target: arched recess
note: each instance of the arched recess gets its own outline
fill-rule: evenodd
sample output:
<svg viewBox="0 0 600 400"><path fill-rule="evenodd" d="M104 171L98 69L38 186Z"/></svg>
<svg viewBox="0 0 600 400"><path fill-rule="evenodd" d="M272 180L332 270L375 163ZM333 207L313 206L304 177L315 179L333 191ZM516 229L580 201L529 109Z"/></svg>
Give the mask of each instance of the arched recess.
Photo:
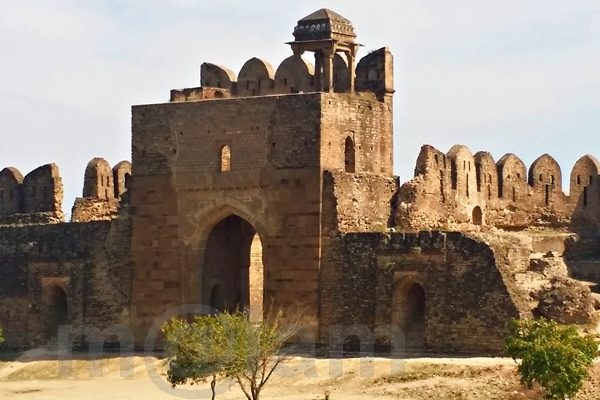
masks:
<svg viewBox="0 0 600 400"><path fill-rule="evenodd" d="M355 173L355 163L355 147L354 142L350 136L345 139L344 152L344 168L345 172Z"/></svg>
<svg viewBox="0 0 600 400"><path fill-rule="evenodd" d="M59 327L69 323L69 313L68 298L66 290L58 284L52 284L43 288L42 295L42 312L43 326L45 338L47 340L57 337Z"/></svg>
<svg viewBox="0 0 600 400"><path fill-rule="evenodd" d="M334 83L333 81L334 92L338 92L342 93L344 92L348 92L348 80L349 70L346 58L341 56L339 53L335 53L333 61L333 75Z"/></svg>
<svg viewBox="0 0 600 400"><path fill-rule="evenodd" d="M214 225L208 236L204 253L204 260L202 272L202 285L203 301L218 311L226 311L245 310L249 312L251 320L262 320L264 309L264 273L262 240L255 228L246 220L234 214L230 214Z"/></svg>
<svg viewBox="0 0 600 400"><path fill-rule="evenodd" d="M472 218L471 220L474 225L482 226L483 224L483 212L480 206L475 206L472 211Z"/></svg>
<svg viewBox="0 0 600 400"><path fill-rule="evenodd" d="M425 292L421 285L408 278L404 279L395 279L393 290L392 307L392 324L400 328L405 336L405 344L407 349L423 349L425 345L426 309L426 299Z"/></svg>

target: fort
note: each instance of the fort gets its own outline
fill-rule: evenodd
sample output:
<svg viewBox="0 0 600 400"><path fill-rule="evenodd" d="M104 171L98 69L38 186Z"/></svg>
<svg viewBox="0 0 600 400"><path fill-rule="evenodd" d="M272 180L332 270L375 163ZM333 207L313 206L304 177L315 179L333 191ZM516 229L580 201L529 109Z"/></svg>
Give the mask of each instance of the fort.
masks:
<svg viewBox="0 0 600 400"><path fill-rule="evenodd" d="M563 193L561 168L549 154L542 155L528 169L518 157L509 153L496 162L488 152L473 153L460 144L443 153L426 144L417 158L414 178L402 185L393 173L393 58L385 47L357 59L359 45L351 21L324 8L298 21L290 46L292 55L276 67L255 57L246 62L237 75L226 67L205 63L201 67L201 87L170 91L170 102L132 107L132 159L111 167L103 158L92 159L85 170L82 197L75 200L69 223L62 212L62 183L57 165L45 165L24 176L13 167L0 171L0 318L9 347L29 347L49 342L62 324L86 329L76 340L91 342L98 339L86 334L91 326L106 334L99 340L144 345L151 326L169 311L183 305L202 304L218 310L248 309L252 318L262 318L268 303L292 311L300 305L305 312L302 340L329 345L375 346L384 350L396 346L436 351L486 354L502 352L505 323L512 318L544 315L562 322L591 324L597 316L596 287L600 281L599 219L600 215L600 163L586 154L571 169L569 195ZM111 331L115 326L125 327L126 334Z"/></svg>

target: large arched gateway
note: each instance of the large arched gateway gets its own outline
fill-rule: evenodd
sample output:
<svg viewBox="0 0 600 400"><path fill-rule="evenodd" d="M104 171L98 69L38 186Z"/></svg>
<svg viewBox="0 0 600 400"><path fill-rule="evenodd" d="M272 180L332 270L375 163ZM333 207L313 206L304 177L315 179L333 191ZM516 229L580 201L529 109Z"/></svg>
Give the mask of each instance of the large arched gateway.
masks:
<svg viewBox="0 0 600 400"><path fill-rule="evenodd" d="M204 303L219 311L248 310L252 319L261 319L263 314L264 281L263 254L261 238L252 225L242 218L235 215L230 215L219 222L213 227L207 239L202 274L202 295Z"/></svg>

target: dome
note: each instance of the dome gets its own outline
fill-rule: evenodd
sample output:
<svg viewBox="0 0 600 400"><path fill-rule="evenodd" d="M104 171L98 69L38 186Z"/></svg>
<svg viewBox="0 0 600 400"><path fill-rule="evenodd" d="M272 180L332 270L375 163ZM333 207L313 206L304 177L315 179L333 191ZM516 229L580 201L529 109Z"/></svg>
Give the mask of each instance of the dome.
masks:
<svg viewBox="0 0 600 400"><path fill-rule="evenodd" d="M356 36L352 22L333 11L323 8L299 20L297 25L294 29L294 36L296 41L334 40L347 42L348 41L353 42Z"/></svg>

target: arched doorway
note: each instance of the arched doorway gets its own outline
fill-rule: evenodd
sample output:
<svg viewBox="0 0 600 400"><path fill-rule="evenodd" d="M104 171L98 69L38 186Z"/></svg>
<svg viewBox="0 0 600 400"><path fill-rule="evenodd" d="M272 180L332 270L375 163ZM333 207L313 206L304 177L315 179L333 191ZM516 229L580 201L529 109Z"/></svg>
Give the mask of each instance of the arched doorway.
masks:
<svg viewBox="0 0 600 400"><path fill-rule="evenodd" d="M61 287L57 285L51 285L44 288L43 293L43 302L42 317L44 320L44 331L46 339L50 340L51 339L57 337L59 326L68 324L69 320L68 316L69 312L68 307L68 298L65 290Z"/></svg>
<svg viewBox="0 0 600 400"><path fill-rule="evenodd" d="M260 320L263 316L264 268L263 266L263 251L261 238L252 225L242 218L235 215L230 215L215 225L209 235L206 246L202 278L202 289L204 301L218 311L229 311L244 310L248 311L251 319Z"/></svg>
<svg viewBox="0 0 600 400"><path fill-rule="evenodd" d="M392 324L399 327L405 335L405 344L407 349L422 349L425 344L425 331L426 299L424 290L420 285L411 281L403 280L396 283L393 292L392 319Z"/></svg>
<svg viewBox="0 0 600 400"><path fill-rule="evenodd" d="M483 225L483 214L482 210L479 206L475 206L472 211L472 223L479 226Z"/></svg>

